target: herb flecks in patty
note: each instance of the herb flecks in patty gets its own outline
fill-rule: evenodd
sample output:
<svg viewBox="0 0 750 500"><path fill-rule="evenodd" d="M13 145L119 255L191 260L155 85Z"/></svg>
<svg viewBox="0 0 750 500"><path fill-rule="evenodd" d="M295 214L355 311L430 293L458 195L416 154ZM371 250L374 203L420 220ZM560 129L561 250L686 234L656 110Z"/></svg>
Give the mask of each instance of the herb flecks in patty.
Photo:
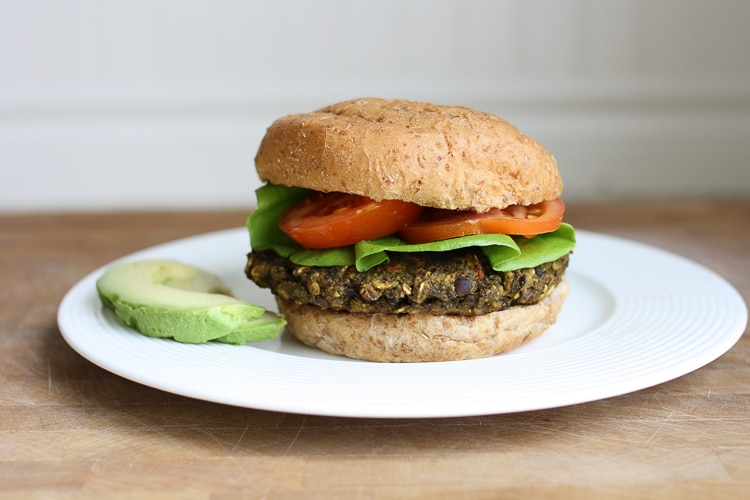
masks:
<svg viewBox="0 0 750 500"><path fill-rule="evenodd" d="M541 301L553 287L559 283L568 264L568 256L535 267L503 272L493 270L483 253L475 248L447 252L394 253L389 263L382 264L362 273L351 266L325 267L299 266L273 252L254 252L249 254L245 271L247 276L259 286L270 289L280 298L302 304L312 304L324 309L362 313L382 313L397 314L414 313L476 315L502 310L517 305L529 305Z"/></svg>

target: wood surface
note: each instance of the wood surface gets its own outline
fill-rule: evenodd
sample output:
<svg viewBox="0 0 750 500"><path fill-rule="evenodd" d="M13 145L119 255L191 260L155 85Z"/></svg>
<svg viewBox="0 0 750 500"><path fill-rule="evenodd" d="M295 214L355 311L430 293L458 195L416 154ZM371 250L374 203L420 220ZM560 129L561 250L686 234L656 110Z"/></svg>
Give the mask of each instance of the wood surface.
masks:
<svg viewBox="0 0 750 500"><path fill-rule="evenodd" d="M746 335L727 354L703 368L667 383L624 396L551 410L465 418L414 419L352 419L287 414L225 406L173 395L120 378L84 360L65 343L56 325L57 306L66 291L83 276L114 259L147 246L212 230L242 226L246 212L4 215L0 219L0 497L109 498L422 498L426 497L513 498L750 498L750 340ZM711 268L734 285L748 302L750 295L750 201L693 201L653 203L571 204L566 218L577 227L621 236L671 250Z"/></svg>

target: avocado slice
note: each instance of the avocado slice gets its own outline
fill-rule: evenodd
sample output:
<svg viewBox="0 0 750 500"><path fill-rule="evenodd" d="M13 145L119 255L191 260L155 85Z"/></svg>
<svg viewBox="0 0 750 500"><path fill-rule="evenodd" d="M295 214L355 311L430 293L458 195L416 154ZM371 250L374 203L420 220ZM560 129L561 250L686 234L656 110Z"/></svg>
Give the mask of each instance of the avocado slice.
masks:
<svg viewBox="0 0 750 500"><path fill-rule="evenodd" d="M160 259L128 262L110 267L96 282L97 292L104 306L113 310L126 325L149 337L170 338L182 343L201 343L213 341L239 345L249 342L267 340L277 336L286 323L283 317L260 306L244 302L232 296L231 292L218 277L196 267L173 260Z"/></svg>

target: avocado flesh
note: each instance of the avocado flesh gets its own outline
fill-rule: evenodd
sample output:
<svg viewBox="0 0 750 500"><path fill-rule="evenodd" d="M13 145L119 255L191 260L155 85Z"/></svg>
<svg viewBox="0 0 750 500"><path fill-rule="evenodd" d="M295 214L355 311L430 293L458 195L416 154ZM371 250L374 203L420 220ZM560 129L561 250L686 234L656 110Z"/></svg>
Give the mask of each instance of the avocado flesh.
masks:
<svg viewBox="0 0 750 500"><path fill-rule="evenodd" d="M282 317L259 306L236 299L218 277L192 266L171 260L144 260L116 265L107 270L97 282L97 290L103 305L113 310L126 325L149 337L171 338L183 343L200 343L214 341L240 345L249 342L267 340L276 337L286 323Z"/></svg>

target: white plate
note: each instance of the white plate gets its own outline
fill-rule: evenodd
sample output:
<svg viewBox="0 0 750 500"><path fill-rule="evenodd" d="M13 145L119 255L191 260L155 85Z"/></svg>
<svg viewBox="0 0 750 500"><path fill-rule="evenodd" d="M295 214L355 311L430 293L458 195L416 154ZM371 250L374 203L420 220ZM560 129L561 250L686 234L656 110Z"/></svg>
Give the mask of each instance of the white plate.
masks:
<svg viewBox="0 0 750 500"><path fill-rule="evenodd" d="M512 352L486 359L439 363L383 364L339 358L302 345L285 333L271 341L240 346L218 344L188 345L168 340L147 338L121 325L116 316L101 307L94 284L105 268L99 269L76 284L63 299L58 312L58 324L66 341L86 359L122 377L165 391L204 400L257 409L335 416L404 418L465 416L517 412L570 405L624 394L671 380L708 364L730 349L740 338L747 323L747 308L737 291L718 275L684 258L645 245L585 231L578 231L578 243L567 274L572 289L557 323L541 337ZM233 229L182 239L135 253L119 260L165 257L182 260L218 274L240 298L276 309L271 294L248 281L242 273L249 244L246 229Z"/></svg>

